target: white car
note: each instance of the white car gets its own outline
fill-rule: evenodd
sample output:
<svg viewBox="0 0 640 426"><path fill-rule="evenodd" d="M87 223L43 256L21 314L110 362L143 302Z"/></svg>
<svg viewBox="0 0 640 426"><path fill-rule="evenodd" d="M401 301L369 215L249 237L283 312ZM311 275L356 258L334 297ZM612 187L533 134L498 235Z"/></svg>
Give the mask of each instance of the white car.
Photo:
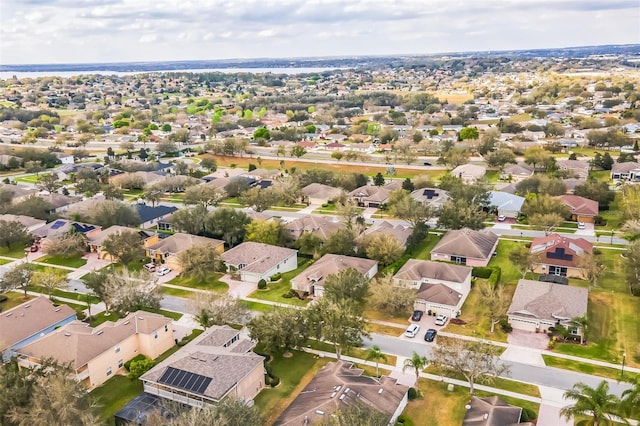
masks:
<svg viewBox="0 0 640 426"><path fill-rule="evenodd" d="M506 220L506 216L504 215L499 215L498 217L498 221L500 221L501 222Z"/></svg>
<svg viewBox="0 0 640 426"><path fill-rule="evenodd" d="M167 267L163 267L159 269L158 269L156 273L159 276L163 276L169 274L171 271L171 269Z"/></svg>
<svg viewBox="0 0 640 426"><path fill-rule="evenodd" d="M448 319L449 318L445 315L438 315L435 321L435 325L440 326L441 326L445 325Z"/></svg>
<svg viewBox="0 0 640 426"><path fill-rule="evenodd" d="M150 272L154 272L156 269L156 267L154 263L148 263L144 265L144 267L145 269Z"/></svg>
<svg viewBox="0 0 640 426"><path fill-rule="evenodd" d="M585 229L586 227L586 226L584 222L578 222L578 229Z"/></svg>
<svg viewBox="0 0 640 426"><path fill-rule="evenodd" d="M420 329L420 326L416 324L411 324L407 329L405 332L405 336L408 337L412 338L415 337L418 333Z"/></svg>

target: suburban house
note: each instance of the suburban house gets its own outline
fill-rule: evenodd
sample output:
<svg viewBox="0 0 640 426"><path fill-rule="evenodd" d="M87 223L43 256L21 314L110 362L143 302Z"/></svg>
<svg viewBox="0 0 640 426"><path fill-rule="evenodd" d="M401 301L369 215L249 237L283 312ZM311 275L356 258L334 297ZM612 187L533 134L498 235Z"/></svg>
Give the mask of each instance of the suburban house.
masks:
<svg viewBox="0 0 640 426"><path fill-rule="evenodd" d="M352 191L347 195L360 206L369 207L379 207L387 201L391 191L385 188L371 185L366 185Z"/></svg>
<svg viewBox="0 0 640 426"><path fill-rule="evenodd" d="M504 216L508 218L518 218L519 215L525 200L525 198L507 192L497 191L489 191L489 206L497 211L497 216Z"/></svg>
<svg viewBox="0 0 640 426"><path fill-rule="evenodd" d="M585 239L581 238L570 238L555 233L547 236L532 239L530 252L539 255L537 256L535 273L563 276L568 277L581 277L582 273L580 265L580 256L593 251L593 244Z"/></svg>
<svg viewBox="0 0 640 426"><path fill-rule="evenodd" d="M498 242L498 236L490 231L478 231L467 228L457 230L450 230L445 234L431 251L431 260L447 261L469 266L487 266L496 249Z"/></svg>
<svg viewBox="0 0 640 426"><path fill-rule="evenodd" d="M174 206L167 206L163 205L151 206L141 203L136 203L134 207L138 214L140 219L140 228L147 228L156 227L159 222L166 217L170 216L173 213L179 209Z"/></svg>
<svg viewBox="0 0 640 426"><path fill-rule="evenodd" d="M255 242L243 242L243 243L225 252L221 255L227 269L231 272L237 272L240 276L240 280L257 283L262 279L268 281L274 274L288 272L297 268L297 250Z"/></svg>
<svg viewBox="0 0 640 426"><path fill-rule="evenodd" d="M575 318L582 317L587 313L588 295L588 288L521 279L518 283L510 306L507 311L508 321L513 328L529 331L540 331L545 332L550 327L560 324L569 327L570 333L579 336L582 332L581 328L571 320Z"/></svg>
<svg viewBox="0 0 640 426"><path fill-rule="evenodd" d="M585 161L577 160L563 160L561 161L557 161L557 165L559 170L569 171L578 177L578 178L585 179L588 177L590 166L589 162Z"/></svg>
<svg viewBox="0 0 640 426"><path fill-rule="evenodd" d="M291 280L292 289L300 293L306 293L318 297L322 296L327 277L337 274L342 271L348 269L354 269L369 279L373 278L378 271L378 261L368 259L332 254L326 254Z"/></svg>
<svg viewBox="0 0 640 426"><path fill-rule="evenodd" d="M43 359L52 358L61 363L70 363L76 374L76 379L88 389L92 389L102 384L123 368L124 363L141 354L153 360L175 345L171 320L161 315L142 311L136 311L115 322L108 321L94 328L81 321L74 321L17 350L19 365L23 367L39 366Z"/></svg>
<svg viewBox="0 0 640 426"><path fill-rule="evenodd" d="M477 165L469 164L465 164L456 167L451 171L451 175L458 178L462 179L463 183L467 184L471 184L476 182L486 174L486 167Z"/></svg>
<svg viewBox="0 0 640 426"><path fill-rule="evenodd" d="M5 192L12 193L11 201L13 204L18 203L27 199L32 196L34 196L40 192L36 189L30 186L21 185L17 184L2 184L0 187L0 191Z"/></svg>
<svg viewBox="0 0 640 426"><path fill-rule="evenodd" d="M571 209L572 220L580 222L586 222L590 223L594 222L594 218L598 215L599 206L597 201L592 200L576 195L569 194L556 197Z"/></svg>
<svg viewBox="0 0 640 426"><path fill-rule="evenodd" d="M390 425L395 424L398 417L406 407L407 401L408 386L399 384L397 379L385 376L378 379L363 375L363 370L356 368L352 364L342 361L333 361L322 367L310 382L299 394L276 421L275 426L295 426L309 424L324 424L337 409L354 404L362 404L370 410L375 410L386 414Z"/></svg>
<svg viewBox="0 0 640 426"><path fill-rule="evenodd" d="M154 263L159 264L165 264L173 270L181 271L182 267L180 263L179 256L181 253L194 247L202 247L203 251L207 247L212 247L214 251L220 254L224 252L224 241L205 237L182 233L175 233L151 245L145 246L147 257L151 258Z"/></svg>
<svg viewBox="0 0 640 426"><path fill-rule="evenodd" d="M37 229L42 227L47 224L45 220L37 219L30 216L9 214L0 214L0 220L10 222L19 222L30 235Z"/></svg>
<svg viewBox="0 0 640 426"><path fill-rule="evenodd" d="M313 205L322 205L335 200L345 193L342 189L318 183L312 183L301 189L303 196L303 201Z"/></svg>
<svg viewBox="0 0 640 426"><path fill-rule="evenodd" d="M325 240L332 234L338 231L345 230L346 228L344 224L330 217L318 215L307 215L295 219L285 224L284 227L288 232L290 239L294 241L301 237L305 233L310 233L324 240Z"/></svg>
<svg viewBox="0 0 640 426"><path fill-rule="evenodd" d="M44 296L40 296L1 313L0 314L0 354L3 362L7 362L14 356L16 351L43 336L66 324L76 320L76 312L67 305L54 306L50 300Z"/></svg>
<svg viewBox="0 0 640 426"><path fill-rule="evenodd" d="M414 191L410 194L413 199L423 204L428 205L435 209L439 209L444 203L450 199L449 193L447 191L435 188L422 188Z"/></svg>
<svg viewBox="0 0 640 426"><path fill-rule="evenodd" d="M531 167L522 163L523 164L518 164L512 165L505 167L500 177L503 180L509 180L515 182L519 182L525 179L532 177L534 173L533 167Z"/></svg>
<svg viewBox="0 0 640 426"><path fill-rule="evenodd" d="M118 225L114 225L110 227L93 233L87 238L87 242L90 251L98 253L100 259L104 259L108 254L104 252L102 248L104 241L112 235L124 233L137 233L140 238L140 242L141 246L145 246L154 244L159 241L159 237L157 233L151 231L139 230Z"/></svg>
<svg viewBox="0 0 640 426"><path fill-rule="evenodd" d="M31 234L37 239L43 239L47 238L50 239L73 232L79 233L86 237L87 239L101 231L99 226L62 219L57 219L55 220L35 229Z"/></svg>
<svg viewBox="0 0 640 426"><path fill-rule="evenodd" d="M416 289L417 293L414 309L426 312L430 311L444 314L453 317L457 316L471 289L471 267L414 259L409 259L393 277L396 286Z"/></svg>
<svg viewBox="0 0 640 426"><path fill-rule="evenodd" d="M141 376L145 393L157 396L164 399L196 407L202 407L208 404L214 404L226 398L231 397L249 402L261 391L264 385L264 358L253 352L254 342L241 338L239 331L225 325L212 327L206 330L191 342Z"/></svg>
<svg viewBox="0 0 640 426"><path fill-rule="evenodd" d="M356 239L357 242L364 242L375 234L382 234L389 235L398 241L402 247L406 247L406 243L413 230L411 226L399 224L395 225L387 221L378 221L368 228L360 235Z"/></svg>
<svg viewBox="0 0 640 426"><path fill-rule="evenodd" d="M69 207L82 200L82 198L78 197L72 197L57 193L41 193L36 196L53 206L52 207L51 212L59 213L68 209Z"/></svg>
<svg viewBox="0 0 640 426"><path fill-rule="evenodd" d="M139 171L133 172L120 174L109 178L109 183L113 184L119 187L123 182L131 180L139 180L144 186L151 185L164 181L167 177L167 173L160 171Z"/></svg>
<svg viewBox="0 0 640 426"><path fill-rule="evenodd" d="M472 395L471 401L466 406L466 411L462 426L509 426L524 425L520 424L522 412L522 408L510 405L498 396L492 396L481 398Z"/></svg>
<svg viewBox="0 0 640 426"><path fill-rule="evenodd" d="M619 181L640 182L640 163L636 162L625 162L623 163L613 163L611 171L611 179L615 181Z"/></svg>

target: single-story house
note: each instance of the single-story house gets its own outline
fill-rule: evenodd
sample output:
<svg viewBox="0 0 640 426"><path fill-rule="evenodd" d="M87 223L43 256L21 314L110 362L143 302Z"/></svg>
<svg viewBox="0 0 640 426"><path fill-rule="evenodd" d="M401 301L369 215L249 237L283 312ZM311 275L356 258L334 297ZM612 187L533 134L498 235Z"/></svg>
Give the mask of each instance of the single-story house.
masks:
<svg viewBox="0 0 640 426"><path fill-rule="evenodd" d="M588 297L588 288L521 279L518 283L510 306L507 311L508 320L512 327L520 330L545 332L548 328L559 324L569 326L571 334L580 335L583 331L572 320L578 317L582 317L587 313Z"/></svg>
<svg viewBox="0 0 640 426"><path fill-rule="evenodd" d="M155 244L159 241L159 237L157 233L144 230L138 230L118 225L114 225L103 230L99 230L87 237L87 244L90 251L98 253L100 259L104 259L108 254L103 251L102 248L104 241L112 235L117 234L134 232L138 234L141 246L144 247Z"/></svg>
<svg viewBox="0 0 640 426"><path fill-rule="evenodd" d="M457 230L450 230L445 234L431 251L431 260L447 261L469 266L487 266L496 249L498 242L498 236L490 231L478 231L467 228Z"/></svg>
<svg viewBox="0 0 640 426"><path fill-rule="evenodd" d="M636 162L625 162L623 163L613 163L611 171L611 179L615 181L619 181L640 182L640 163Z"/></svg>
<svg viewBox="0 0 640 426"><path fill-rule="evenodd" d="M71 206L83 200L81 197L72 197L57 193L39 193L37 196L52 206L51 212L58 213L67 210Z"/></svg>
<svg viewBox="0 0 640 426"><path fill-rule="evenodd" d="M108 321L94 328L80 321L74 321L17 350L19 366L26 367L40 365L43 359L52 358L61 363L70 363L76 375L76 379L88 389L92 389L102 384L123 368L124 363L141 354L153 359L175 345L173 334L172 320L161 315L138 310L115 322Z"/></svg>
<svg viewBox="0 0 640 426"><path fill-rule="evenodd" d="M451 171L451 175L462 179L463 183L468 184L474 183L484 176L485 176L486 172L486 167L484 166L469 164L465 164L456 167Z"/></svg>
<svg viewBox="0 0 640 426"><path fill-rule="evenodd" d="M306 202L313 205L321 205L337 199L345 193L342 189L318 183L312 183L301 189L305 203Z"/></svg>
<svg viewBox="0 0 640 426"><path fill-rule="evenodd" d="M16 351L43 336L66 324L76 320L76 312L67 305L54 306L50 300L44 296L40 296L0 313L0 353L2 362L7 362L14 356Z"/></svg>
<svg viewBox="0 0 640 426"><path fill-rule="evenodd" d="M85 236L87 239L101 231L99 226L63 219L57 219L39 228L35 229L31 234L38 239L44 239L46 238L51 239L68 233L71 231L79 233Z"/></svg>
<svg viewBox="0 0 640 426"><path fill-rule="evenodd" d="M46 225L46 221L28 216L23 215L5 214L0 214L0 220L10 222L17 222L21 224L28 233L32 234L36 230Z"/></svg>
<svg viewBox="0 0 640 426"><path fill-rule="evenodd" d="M181 253L194 247L201 247L203 250L210 247L219 254L223 253L224 249L224 241L205 237L182 233L176 233L160 240L154 244L145 246L147 257L151 258L154 263L161 264L165 264L173 270L182 271L182 266L180 263L179 256Z"/></svg>
<svg viewBox="0 0 640 426"><path fill-rule="evenodd" d="M523 163L519 164L512 165L505 167L500 177L501 179L506 180L510 180L514 182L519 182L528 178L532 177L534 173L534 168Z"/></svg>
<svg viewBox="0 0 640 426"><path fill-rule="evenodd" d="M544 237L539 237L532 240L530 251L534 254L538 254L535 271L536 273L571 277L579 277L583 274L579 262L580 256L593 251L593 244L583 238L572 238L553 233Z"/></svg>
<svg viewBox="0 0 640 426"><path fill-rule="evenodd" d="M318 215L307 215L295 219L285 224L284 228L288 230L289 238L294 241L296 240L305 233L310 233L324 240L325 240L333 233L346 229L344 224L331 217Z"/></svg>
<svg viewBox="0 0 640 426"><path fill-rule="evenodd" d="M499 191L489 191L489 206L497 211L498 216L503 215L509 218L517 218L519 215L526 198L505 192Z"/></svg>
<svg viewBox="0 0 640 426"><path fill-rule="evenodd" d="M371 185L365 185L352 191L347 195L360 206L369 207L379 207L387 201L391 191L385 188Z"/></svg>
<svg viewBox="0 0 640 426"><path fill-rule="evenodd" d="M592 200L576 195L569 194L556 197L571 209L572 220L580 222L586 222L590 223L594 222L594 218L598 215L599 205L597 201Z"/></svg>
<svg viewBox="0 0 640 426"><path fill-rule="evenodd" d="M498 396L492 396L481 398L472 395L471 401L466 406L466 411L462 426L526 426L520 423L523 408L510 405Z"/></svg>
<svg viewBox="0 0 640 426"><path fill-rule="evenodd" d="M179 209L175 206L171 206L159 205L153 207L142 203L136 203L135 208L140 218L140 228L150 228L156 226L159 221L177 211Z"/></svg>
<svg viewBox="0 0 640 426"><path fill-rule="evenodd" d="M403 287L416 289L417 293L414 305L415 310L436 312L445 314L451 317L456 317L471 289L471 267L414 259L410 259L393 277L395 285Z"/></svg>
<svg viewBox="0 0 640 426"><path fill-rule="evenodd" d="M435 188L422 188L414 191L410 194L413 199L423 204L431 206L435 209L439 209L444 203L450 199L450 196L448 191L443 190Z"/></svg>
<svg viewBox="0 0 640 426"><path fill-rule="evenodd" d="M39 193L39 190L32 187L18 184L0 184L0 191L4 192L8 192L12 194L11 202L15 204L25 200Z"/></svg>
<svg viewBox="0 0 640 426"><path fill-rule="evenodd" d="M191 342L141 376L145 393L195 407L201 407L219 402L228 397L251 402L264 386L264 358L251 351L256 344L240 337L240 332L228 326L215 326L206 330Z"/></svg>
<svg viewBox="0 0 640 426"><path fill-rule="evenodd" d="M589 162L585 161L577 160L564 160L556 162L559 170L563 170L571 172L575 174L579 178L585 179L588 177L590 166Z"/></svg>
<svg viewBox="0 0 640 426"><path fill-rule="evenodd" d="M221 256L228 270L240 274L240 280L257 283L262 279L269 281L270 277L278 273L283 273L288 272L297 268L297 250L255 242L243 242L243 243L223 253Z"/></svg>
<svg viewBox="0 0 640 426"><path fill-rule="evenodd" d="M325 254L324 256L303 271L291 280L292 289L298 292L303 293L311 294L316 297L322 296L327 277L337 274L346 269L354 269L369 279L373 278L378 271L378 261L368 259L332 254Z"/></svg>
<svg viewBox="0 0 640 426"><path fill-rule="evenodd" d="M307 424L324 424L337 409L354 404L362 404L370 410L375 410L386 414L390 425L395 424L398 417L406 407L407 401L408 386L399 384L397 379L385 376L378 379L363 375L363 370L355 368L352 364L342 361L333 361L322 367L310 382L299 394L276 421L275 426L295 426Z"/></svg>
<svg viewBox="0 0 640 426"><path fill-rule="evenodd" d="M390 236L397 240L402 247L406 247L406 243L413 231L413 228L409 225L397 224L395 225L387 221L377 221L370 227L366 229L363 233L359 235L356 241L361 242L366 240L376 234L385 234Z"/></svg>

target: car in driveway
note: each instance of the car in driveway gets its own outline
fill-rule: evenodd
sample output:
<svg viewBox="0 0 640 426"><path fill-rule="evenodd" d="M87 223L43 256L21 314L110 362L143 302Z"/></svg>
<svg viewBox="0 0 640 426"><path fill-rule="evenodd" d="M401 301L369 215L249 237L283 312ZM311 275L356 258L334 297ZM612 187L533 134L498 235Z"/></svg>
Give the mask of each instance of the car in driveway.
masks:
<svg viewBox="0 0 640 426"><path fill-rule="evenodd" d="M420 326L416 324L410 324L406 331L404 335L407 337L411 338L415 337L418 333L420 329Z"/></svg>
<svg viewBox="0 0 640 426"><path fill-rule="evenodd" d="M497 219L498 219L498 221L502 222L506 220L506 216L504 215L499 215Z"/></svg>
<svg viewBox="0 0 640 426"><path fill-rule="evenodd" d="M167 267L162 267L158 269L156 273L159 276L163 276L169 274L171 271L171 269Z"/></svg>
<svg viewBox="0 0 640 426"><path fill-rule="evenodd" d="M425 334L424 339L425 341L429 342L433 342L437 334L437 330L433 329L428 329Z"/></svg>
<svg viewBox="0 0 640 426"><path fill-rule="evenodd" d="M423 311L417 310L415 310L412 315L411 320L414 321L420 321L423 315Z"/></svg>
<svg viewBox="0 0 640 426"><path fill-rule="evenodd" d="M144 267L145 269L150 272L154 272L156 269L156 265L153 263L148 263L144 265Z"/></svg>
<svg viewBox="0 0 640 426"><path fill-rule="evenodd" d="M435 321L435 325L440 326L444 326L446 323L448 319L449 318L445 315L441 315L443 314L439 315L438 315Z"/></svg>
<svg viewBox="0 0 640 426"><path fill-rule="evenodd" d="M578 222L578 229L586 229L586 226L584 222Z"/></svg>

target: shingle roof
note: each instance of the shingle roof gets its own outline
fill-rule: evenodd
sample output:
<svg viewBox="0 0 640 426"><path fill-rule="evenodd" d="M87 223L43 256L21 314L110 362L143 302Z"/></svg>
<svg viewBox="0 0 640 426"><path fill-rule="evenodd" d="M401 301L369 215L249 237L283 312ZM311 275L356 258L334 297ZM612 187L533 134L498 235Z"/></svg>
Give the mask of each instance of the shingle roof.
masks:
<svg viewBox="0 0 640 426"><path fill-rule="evenodd" d="M224 241L205 237L182 233L175 233L155 244L147 248L150 250L158 251L160 253L168 253L177 254L185 250L187 250L193 247L209 245L216 247L224 243Z"/></svg>
<svg viewBox="0 0 640 426"><path fill-rule="evenodd" d="M424 300L433 303L451 306L457 306L463 295L460 293L443 284L437 283L433 284L429 283L422 283L416 294L416 298Z"/></svg>
<svg viewBox="0 0 640 426"><path fill-rule="evenodd" d="M357 270L361 274L365 274L379 262L374 260L334 254L325 254L325 255L291 280L293 289L303 289L308 288L309 283L313 281L314 285L324 285L328 276L333 275L350 268Z"/></svg>
<svg viewBox="0 0 640 426"><path fill-rule="evenodd" d="M451 230L446 233L433 249L431 253L445 254L458 256L477 259L486 259L490 257L495 246L498 240L498 236L490 231L477 231L466 228L458 230Z"/></svg>
<svg viewBox="0 0 640 426"><path fill-rule="evenodd" d="M598 202L593 200L588 199L580 196L574 195L564 195L557 197L560 201L570 207L572 214L578 214L588 216L594 216L598 215Z"/></svg>
<svg viewBox="0 0 640 426"><path fill-rule="evenodd" d="M640 163L636 162L625 162L623 163L614 163L612 166L612 170L611 168L612 173L627 173L633 170L640 170Z"/></svg>
<svg viewBox="0 0 640 426"><path fill-rule="evenodd" d="M281 262L290 257L296 255L297 250L290 249L257 242L245 242L221 254L225 263L237 267L242 264L247 266L241 269L248 272L263 273L268 271Z"/></svg>
<svg viewBox="0 0 640 426"><path fill-rule="evenodd" d="M424 278L461 283L465 281L471 273L472 268L464 266L445 263L414 259L409 259L403 266L393 277L400 280L415 281L419 281Z"/></svg>
<svg viewBox="0 0 640 426"><path fill-rule="evenodd" d="M302 188L302 194L308 197L313 198L318 198L322 199L331 200L340 196L344 192L342 189L318 183L312 183Z"/></svg>
<svg viewBox="0 0 640 426"><path fill-rule="evenodd" d="M489 191L489 201L490 205L503 210L507 210L520 211L525 200L525 198L505 192L499 191Z"/></svg>
<svg viewBox="0 0 640 426"><path fill-rule="evenodd" d="M549 321L564 320L569 320L576 317L580 317L587 313L588 296L588 292L587 288L577 287L551 283L520 279L513 297L511 305L507 311L509 315L515 315L547 320Z"/></svg>
<svg viewBox="0 0 640 426"><path fill-rule="evenodd" d="M170 206L158 205L154 207L143 204L136 204L135 208L140 218L140 222L143 223L156 219L163 216L174 212L178 210L178 208L174 206Z"/></svg>
<svg viewBox="0 0 640 426"><path fill-rule="evenodd" d="M283 226L289 231L294 240L298 238L305 232L313 234L325 240L332 234L337 231L345 229L345 225L342 223L328 217L316 215L308 215L297 218Z"/></svg>
<svg viewBox="0 0 640 426"><path fill-rule="evenodd" d="M386 221L375 222L371 227L366 229L357 239L359 241L367 238L376 234L383 234L388 235L394 238L404 247L409 237L413 231L413 227L400 224L395 225Z"/></svg>
<svg viewBox="0 0 640 426"><path fill-rule="evenodd" d="M497 396L492 396L484 398L480 398L473 396L469 404L462 426L514 426L520 423L522 408L510 405Z"/></svg>

